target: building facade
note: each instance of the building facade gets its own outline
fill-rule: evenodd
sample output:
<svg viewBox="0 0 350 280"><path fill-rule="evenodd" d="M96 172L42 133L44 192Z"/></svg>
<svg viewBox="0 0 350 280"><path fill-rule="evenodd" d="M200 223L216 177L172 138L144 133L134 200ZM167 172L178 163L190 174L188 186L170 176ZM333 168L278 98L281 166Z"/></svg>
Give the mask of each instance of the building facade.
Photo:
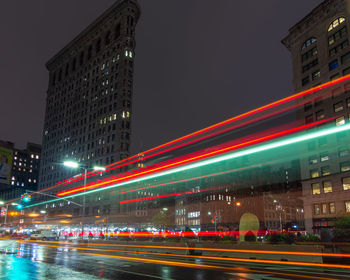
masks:
<svg viewBox="0 0 350 280"><path fill-rule="evenodd" d="M39 180L39 189L51 186L81 171L69 170L60 163L73 159L89 169L95 165L104 166L124 158L128 156L130 144L134 65L135 51L135 27L140 15L140 9L135 0L119 0L52 58L47 62L46 66L49 72L49 79L43 135L43 142L42 161Z"/></svg>
<svg viewBox="0 0 350 280"><path fill-rule="evenodd" d="M0 147L9 151L13 159L6 161L10 168L10 174L9 179L7 184L4 184L0 190L0 200L8 200L20 197L23 193L32 191L36 191L38 187L38 182L40 163L41 149L41 145L32 143L27 143L26 149L16 149L14 143L10 142L0 141Z"/></svg>
<svg viewBox="0 0 350 280"><path fill-rule="evenodd" d="M295 92L299 92L339 78L350 73L350 52L349 41L350 19L349 14L350 2L346 0L325 0L305 17L289 29L289 35L281 41L291 53L293 68L293 81ZM332 227L336 218L345 213L350 213L350 195L349 191L350 169L350 148L346 137L333 136L321 141L308 143L301 153L305 155L301 160L301 175L305 213L306 230L318 233L322 227ZM332 123L337 126L344 125L350 121L350 82L331 87L326 90L319 90L303 104L303 108L297 112L297 118L300 122L305 124L326 119L333 118Z"/></svg>

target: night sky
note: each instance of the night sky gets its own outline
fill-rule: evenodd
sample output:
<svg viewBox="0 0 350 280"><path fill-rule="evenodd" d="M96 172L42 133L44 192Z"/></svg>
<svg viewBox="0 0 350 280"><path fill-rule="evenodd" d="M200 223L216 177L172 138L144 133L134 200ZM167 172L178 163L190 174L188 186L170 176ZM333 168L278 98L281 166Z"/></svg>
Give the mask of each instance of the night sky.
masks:
<svg viewBox="0 0 350 280"><path fill-rule="evenodd" d="M288 29L313 9L322 0L263 0L139 0L141 7L141 16L136 29L136 48L132 126L132 153L149 148L199 129L293 93L290 52L279 42L288 34ZM27 141L41 143L48 76L45 63L104 11L113 4L114 0L6 0L0 2L0 31L1 37L0 52L1 56L0 73L1 108L0 112L1 126L0 139L15 142L17 147L24 148Z"/></svg>

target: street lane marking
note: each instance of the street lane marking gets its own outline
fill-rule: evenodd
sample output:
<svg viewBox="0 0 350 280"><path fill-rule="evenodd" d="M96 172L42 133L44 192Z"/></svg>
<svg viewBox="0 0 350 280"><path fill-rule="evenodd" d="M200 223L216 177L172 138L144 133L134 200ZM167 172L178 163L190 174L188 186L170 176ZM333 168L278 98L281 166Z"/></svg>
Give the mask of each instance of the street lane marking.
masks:
<svg viewBox="0 0 350 280"><path fill-rule="evenodd" d="M100 251L117 252L139 254L159 255L170 256L180 257L195 258L204 259L221 260L230 261L243 262L276 264L290 265L309 266L327 268L333 268L350 269L350 265L331 264L315 263L304 262L290 261L282 261L272 260L258 259L236 258L228 257L206 256L198 256L178 254L160 253L140 251L117 250L109 249L90 248L74 247L66 247L64 248L68 248L81 250ZM55 245L50 245L38 244L41 245L50 247L63 248L63 247ZM37 244L37 242L25 241L18 241L22 243Z"/></svg>
<svg viewBox="0 0 350 280"><path fill-rule="evenodd" d="M282 251L260 250L253 250L235 249L213 248L188 247L164 246L154 246L144 245L114 244L92 243L88 243L89 246L120 247L146 248L161 249L166 249L189 250L194 250L211 251L228 252L247 253L270 254L284 254L289 255L312 256L318 256L341 257L346 257L350 258L350 254L329 253L307 252L300 252ZM67 245L65 244L76 245L87 245L86 243L57 241L47 241L35 240L35 242L40 243L47 243L62 244ZM14 240L19 242L27 240ZM5 240L12 240L10 239L2 239Z"/></svg>
<svg viewBox="0 0 350 280"><path fill-rule="evenodd" d="M191 258L212 259L229 260L234 258L209 257L201 256L191 256L185 255L167 254L147 252L126 251L120 250L111 250L106 249L102 250L97 248L89 248L71 247L67 246L63 247L61 246L53 245L37 244L40 246L50 247L53 248L72 249L89 251L102 251L130 253L143 254L156 255L169 256L184 257ZM301 275L286 273L261 271L248 268L251 272L255 272L267 274L271 274L272 273L277 275L297 277L301 278L318 279L323 279L327 280L336 278L328 278L313 276ZM143 258L131 257L116 255L111 255L91 253L84 253L80 252L83 254L87 254L104 256L129 260L135 260L141 261L148 260L148 262L153 262L157 263L162 262L162 265L164 261L153 259ZM213 268L217 269L230 270L237 270L237 269L229 267L206 265L195 264L183 262L165 261L167 263L171 263L182 264L178 266L183 266L184 263L189 267L197 266L203 268L211 269ZM261 260L241 259L241 261L246 262L256 262ZM21 241L21 243L26 244L33 244L33 242L27 241ZM287 262L280 262L286 264L292 264Z"/></svg>

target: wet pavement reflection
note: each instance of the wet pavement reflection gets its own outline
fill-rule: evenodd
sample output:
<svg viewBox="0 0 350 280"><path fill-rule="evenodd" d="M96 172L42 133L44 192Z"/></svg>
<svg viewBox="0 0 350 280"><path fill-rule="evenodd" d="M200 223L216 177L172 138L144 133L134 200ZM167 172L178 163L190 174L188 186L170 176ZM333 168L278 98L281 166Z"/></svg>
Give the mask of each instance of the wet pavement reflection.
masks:
<svg viewBox="0 0 350 280"><path fill-rule="evenodd" d="M230 263L227 270L214 269L229 264L224 262L206 261L199 259L194 259L192 264L203 266L196 268L183 267L166 264L170 262L181 264L185 264L183 259L163 256L157 260L164 264L125 260L122 256L110 255L103 249L97 249L96 254L73 248L67 244L48 243L43 244L33 243L24 243L7 240L0 240L0 280L17 280L46 279L59 280L68 279L72 280L115 279L183 279L187 280L194 279L202 280L209 279L245 279L264 280L301 279L350 279L347 271L321 269L301 268L288 266L270 267L266 265L254 266ZM212 268L206 269L201 267L208 264ZM140 259L147 256L140 253ZM135 255L129 254L130 259Z"/></svg>

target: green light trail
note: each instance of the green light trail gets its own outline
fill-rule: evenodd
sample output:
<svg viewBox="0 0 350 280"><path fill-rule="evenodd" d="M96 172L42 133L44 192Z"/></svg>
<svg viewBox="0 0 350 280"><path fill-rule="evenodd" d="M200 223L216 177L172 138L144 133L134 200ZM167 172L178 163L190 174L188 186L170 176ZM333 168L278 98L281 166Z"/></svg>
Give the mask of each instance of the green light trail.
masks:
<svg viewBox="0 0 350 280"><path fill-rule="evenodd" d="M330 135L350 130L350 124L345 124L345 125L323 129L312 132L303 133L302 135L299 135L280 140L275 141L265 144L259 144L251 148L249 148L239 151L232 152L227 154L208 159L203 160L198 162L186 165L155 174L139 178L124 182L111 185L107 187L102 187L92 190L78 193L47 201L29 205L23 208L28 208L65 199L77 197L85 194L85 195L114 188L131 184L143 181L168 175L204 166L216 163L241 157L282 147L303 142L308 140L312 140L316 138Z"/></svg>

